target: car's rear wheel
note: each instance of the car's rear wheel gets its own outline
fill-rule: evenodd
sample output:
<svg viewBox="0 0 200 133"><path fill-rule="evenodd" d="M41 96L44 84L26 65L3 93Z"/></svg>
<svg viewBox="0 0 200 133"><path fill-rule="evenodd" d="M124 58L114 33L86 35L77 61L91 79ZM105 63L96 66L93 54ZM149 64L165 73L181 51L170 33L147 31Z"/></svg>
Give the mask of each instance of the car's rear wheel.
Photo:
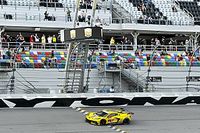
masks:
<svg viewBox="0 0 200 133"><path fill-rule="evenodd" d="M127 125L130 124L130 120L127 118L126 118L123 120L123 124Z"/></svg>
<svg viewBox="0 0 200 133"><path fill-rule="evenodd" d="M100 125L106 125L106 120L102 119L100 122Z"/></svg>

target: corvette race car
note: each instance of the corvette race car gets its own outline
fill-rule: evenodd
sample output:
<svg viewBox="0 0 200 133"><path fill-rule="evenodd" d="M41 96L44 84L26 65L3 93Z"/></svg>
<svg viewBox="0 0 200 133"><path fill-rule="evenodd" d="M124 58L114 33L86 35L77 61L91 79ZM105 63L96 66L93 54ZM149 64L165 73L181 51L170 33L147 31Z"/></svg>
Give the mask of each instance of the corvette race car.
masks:
<svg viewBox="0 0 200 133"><path fill-rule="evenodd" d="M106 109L98 112L89 112L85 117L86 122L91 123L89 124L101 125L105 125L112 124L110 125L117 124L129 124L132 119L132 116L134 113L123 110L125 109L121 109L113 110Z"/></svg>

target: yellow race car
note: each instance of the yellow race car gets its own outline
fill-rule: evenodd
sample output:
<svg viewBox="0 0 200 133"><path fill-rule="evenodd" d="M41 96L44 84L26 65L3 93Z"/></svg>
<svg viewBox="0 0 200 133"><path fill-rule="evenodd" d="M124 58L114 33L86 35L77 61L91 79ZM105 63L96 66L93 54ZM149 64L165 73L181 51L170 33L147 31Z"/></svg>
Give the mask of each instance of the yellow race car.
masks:
<svg viewBox="0 0 200 133"><path fill-rule="evenodd" d="M132 116L134 113L126 111L123 109L109 110L111 109L107 109L97 112L89 112L85 117L86 122L91 123L89 124L101 125L105 125L112 124L110 125L117 124L129 124L132 119Z"/></svg>

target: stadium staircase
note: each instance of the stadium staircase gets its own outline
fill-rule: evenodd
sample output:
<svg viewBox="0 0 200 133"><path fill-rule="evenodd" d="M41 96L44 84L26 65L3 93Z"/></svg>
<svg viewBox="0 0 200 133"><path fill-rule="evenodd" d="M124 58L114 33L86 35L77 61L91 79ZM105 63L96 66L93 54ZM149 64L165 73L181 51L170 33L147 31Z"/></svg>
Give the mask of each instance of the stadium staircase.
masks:
<svg viewBox="0 0 200 133"><path fill-rule="evenodd" d="M140 74L134 71L136 70L132 69L123 69L122 72L122 79L126 81L131 87L130 86L131 90L129 91L134 92L142 92L149 91L153 91L153 86L147 90L146 89L146 82L145 77L141 76L143 75L138 75Z"/></svg>
<svg viewBox="0 0 200 133"><path fill-rule="evenodd" d="M132 20L136 23L140 23L161 24L166 24L167 17L165 16L163 16L164 19L163 20L159 19L156 15L156 12L159 12L157 13L162 14L162 12L160 12L158 8L156 8L154 4L151 1L148 6L150 8L146 8L146 11L143 11L143 12L137 8L140 6L141 2L141 0L116 0L117 2L131 14L134 19ZM151 21L147 22L146 23L146 19L147 21L148 19ZM145 15L146 17L147 18L143 18ZM167 23L171 24L170 21ZM151 19L149 19L150 17ZM142 19L141 18L142 16Z"/></svg>
<svg viewBox="0 0 200 133"><path fill-rule="evenodd" d="M168 20L169 20L173 23L171 24L178 25L190 25L194 24L194 19L190 13L185 10L181 10L183 9L178 6L180 5L175 4L175 1L173 0L152 0L152 1L157 9L158 7L160 11L166 16L167 16ZM173 5L176 11L173 11L172 6L173 8Z"/></svg>
<svg viewBox="0 0 200 133"><path fill-rule="evenodd" d="M9 92L8 90L9 80L10 78L7 72L1 72L0 70L0 94L5 94Z"/></svg>
<svg viewBox="0 0 200 133"><path fill-rule="evenodd" d="M79 92L77 93L83 92L85 88L83 87L84 85L84 77L85 67L84 63L88 62L87 61L88 47L90 46L82 44L81 44L77 44L71 47L74 47L70 50L69 51L70 54L68 54L66 68L66 75L65 77L66 79L64 87L64 92L69 93L74 93Z"/></svg>
<svg viewBox="0 0 200 133"><path fill-rule="evenodd" d="M132 15L131 16L130 12L128 12L124 6L122 6L120 1L118 0L116 0L114 1L112 7L113 5L112 10L112 14L113 22L115 23L119 23L119 19L123 20L122 21L121 23L131 23L131 19ZM127 5L128 8L130 5ZM130 4L129 2L128 4Z"/></svg>
<svg viewBox="0 0 200 133"><path fill-rule="evenodd" d="M142 12L138 10L136 6L133 6L133 4L129 2L127 1L129 0L115 0L116 4L117 3L125 10L124 13L132 15L131 16L131 18L138 20L136 19L140 19L139 18L142 14Z"/></svg>
<svg viewBox="0 0 200 133"><path fill-rule="evenodd" d="M12 66L11 67L12 62L10 60L4 59L0 59L0 94L5 94L10 93L10 92L13 87L14 82L11 82L11 76L9 76L9 73L13 71Z"/></svg>
<svg viewBox="0 0 200 133"><path fill-rule="evenodd" d="M133 18L132 21L134 21L136 23L147 23L146 21L140 20L140 17L145 16L153 18L151 24L164 24L183 25L193 25L194 23L194 18L195 20L199 20L198 17L199 9L196 1L194 2L190 2L188 5L186 1L183 2L171 0L152 0L152 2L149 2L149 4L151 8L149 9L147 8L145 12L138 10L138 6L141 4L141 0L115 0L115 3L117 3L125 10L121 10L129 16L126 17L132 18ZM162 16L163 16L163 20L158 18L156 15L156 12ZM173 5L175 7L176 11L173 11L172 9ZM162 21L164 20L169 20L166 22ZM192 6L193 5L195 7L190 7L190 5ZM185 2L187 4L181 4ZM192 12L190 14L190 11L194 11ZM121 15L124 17L126 16ZM190 4L190 3L192 3L194 4Z"/></svg>
<svg viewBox="0 0 200 133"><path fill-rule="evenodd" d="M196 25L200 25L200 0L177 0L176 3L182 10L189 12L194 19Z"/></svg>

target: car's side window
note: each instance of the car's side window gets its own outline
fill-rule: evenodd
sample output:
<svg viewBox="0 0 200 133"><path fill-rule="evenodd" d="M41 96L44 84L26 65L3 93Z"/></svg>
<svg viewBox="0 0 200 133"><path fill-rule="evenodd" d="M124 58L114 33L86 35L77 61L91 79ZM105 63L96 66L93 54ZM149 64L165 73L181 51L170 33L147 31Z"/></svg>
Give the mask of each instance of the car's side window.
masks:
<svg viewBox="0 0 200 133"><path fill-rule="evenodd" d="M108 118L110 118L114 116L117 116L117 113L112 113L108 115Z"/></svg>

